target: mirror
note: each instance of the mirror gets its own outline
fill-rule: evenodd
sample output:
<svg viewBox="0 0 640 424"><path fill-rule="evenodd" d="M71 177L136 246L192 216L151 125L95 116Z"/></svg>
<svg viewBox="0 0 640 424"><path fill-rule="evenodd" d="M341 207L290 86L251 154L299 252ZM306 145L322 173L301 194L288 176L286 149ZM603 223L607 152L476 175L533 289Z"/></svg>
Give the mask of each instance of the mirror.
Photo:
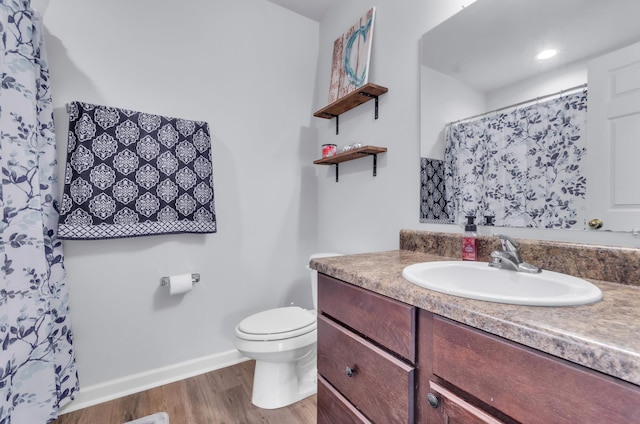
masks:
<svg viewBox="0 0 640 424"><path fill-rule="evenodd" d="M478 0L422 36L421 96L421 158L443 159L445 150L444 131L447 123L497 110L507 106L538 99L553 93L559 93L587 83L587 63L591 60L640 40L640 26L637 21L640 11L640 0L547 0L525 1L501 0ZM558 54L549 60L541 61L535 58L537 53L546 48L558 49ZM421 220L421 222L442 222L438 221ZM594 175L589 169L585 174Z"/></svg>

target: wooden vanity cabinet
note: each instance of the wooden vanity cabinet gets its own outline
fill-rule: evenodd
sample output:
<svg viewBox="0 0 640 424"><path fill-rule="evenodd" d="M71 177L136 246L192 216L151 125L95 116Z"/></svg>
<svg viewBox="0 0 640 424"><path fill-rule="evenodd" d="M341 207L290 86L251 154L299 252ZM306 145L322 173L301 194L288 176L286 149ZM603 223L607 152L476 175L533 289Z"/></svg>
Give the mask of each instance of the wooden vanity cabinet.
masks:
<svg viewBox="0 0 640 424"><path fill-rule="evenodd" d="M377 294L320 273L318 287L318 424L378 423L459 424L622 424L640 423L640 387L539 351Z"/></svg>
<svg viewBox="0 0 640 424"><path fill-rule="evenodd" d="M317 404L317 423L330 423L353 424L372 424L369 420L338 391L319 374L318 379Z"/></svg>
<svg viewBox="0 0 640 424"><path fill-rule="evenodd" d="M414 423L415 376L415 340L416 308L411 306L320 274L318 284L318 372L319 376L318 393L318 424L377 423Z"/></svg>
<svg viewBox="0 0 640 424"><path fill-rule="evenodd" d="M318 308L322 314L330 317L334 320L345 324L356 332L404 358L409 362L415 363L416 355L416 339L415 335L416 317L416 307L409 305L344 282L324 274L318 274Z"/></svg>
<svg viewBox="0 0 640 424"><path fill-rule="evenodd" d="M429 423L484 423L517 422L529 424L603 424L617 424L640 423L640 388L634 385L521 345L438 316L433 316L430 388L430 393L435 395L440 404L429 411ZM452 420L446 417L451 413L465 413L464 418ZM420 381L423 385L426 377L420 376ZM429 398L419 400L429 403ZM500 416L495 416L494 411L499 411Z"/></svg>
<svg viewBox="0 0 640 424"><path fill-rule="evenodd" d="M429 381L429 392L427 400L435 410L431 414L427 421L432 423L453 424L505 424L509 421L503 421L487 411L470 403L463 398L432 381Z"/></svg>

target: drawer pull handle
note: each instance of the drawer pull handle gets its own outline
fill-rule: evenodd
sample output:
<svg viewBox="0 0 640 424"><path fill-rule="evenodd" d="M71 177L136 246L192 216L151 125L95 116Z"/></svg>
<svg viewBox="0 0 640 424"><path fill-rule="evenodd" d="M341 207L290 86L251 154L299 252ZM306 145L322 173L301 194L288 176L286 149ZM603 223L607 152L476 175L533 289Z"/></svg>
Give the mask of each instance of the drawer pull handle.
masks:
<svg viewBox="0 0 640 424"><path fill-rule="evenodd" d="M349 367L346 367L345 374L346 372L346 376L350 378L351 377L355 374L355 370Z"/></svg>
<svg viewBox="0 0 640 424"><path fill-rule="evenodd" d="M434 394L432 393L428 393L427 395L427 399L429 403L429 405L433 408L438 408L439 406L439 401L438 397Z"/></svg>

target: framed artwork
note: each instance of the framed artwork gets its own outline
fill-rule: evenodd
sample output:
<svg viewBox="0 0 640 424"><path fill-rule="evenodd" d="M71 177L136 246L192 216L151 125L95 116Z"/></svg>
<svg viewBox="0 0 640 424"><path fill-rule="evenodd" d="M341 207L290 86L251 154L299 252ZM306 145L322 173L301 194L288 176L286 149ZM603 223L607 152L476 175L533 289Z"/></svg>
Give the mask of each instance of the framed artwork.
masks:
<svg viewBox="0 0 640 424"><path fill-rule="evenodd" d="M329 105L362 86L367 84L375 15L375 7L373 7L335 41L332 60L329 96Z"/></svg>

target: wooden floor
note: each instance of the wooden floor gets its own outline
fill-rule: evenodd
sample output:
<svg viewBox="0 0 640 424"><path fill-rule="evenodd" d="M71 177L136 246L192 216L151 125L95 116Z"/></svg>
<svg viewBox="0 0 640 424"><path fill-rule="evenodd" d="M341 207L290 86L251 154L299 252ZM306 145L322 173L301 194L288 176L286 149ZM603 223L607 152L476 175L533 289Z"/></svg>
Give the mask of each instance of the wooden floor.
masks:
<svg viewBox="0 0 640 424"><path fill-rule="evenodd" d="M53 424L120 424L138 418L160 412L167 412L170 418L170 424L251 424L255 423L274 424L316 424L316 394L290 406L272 410L260 409L251 404L251 397L254 361L247 361L236 365L107 402L60 416Z"/></svg>

